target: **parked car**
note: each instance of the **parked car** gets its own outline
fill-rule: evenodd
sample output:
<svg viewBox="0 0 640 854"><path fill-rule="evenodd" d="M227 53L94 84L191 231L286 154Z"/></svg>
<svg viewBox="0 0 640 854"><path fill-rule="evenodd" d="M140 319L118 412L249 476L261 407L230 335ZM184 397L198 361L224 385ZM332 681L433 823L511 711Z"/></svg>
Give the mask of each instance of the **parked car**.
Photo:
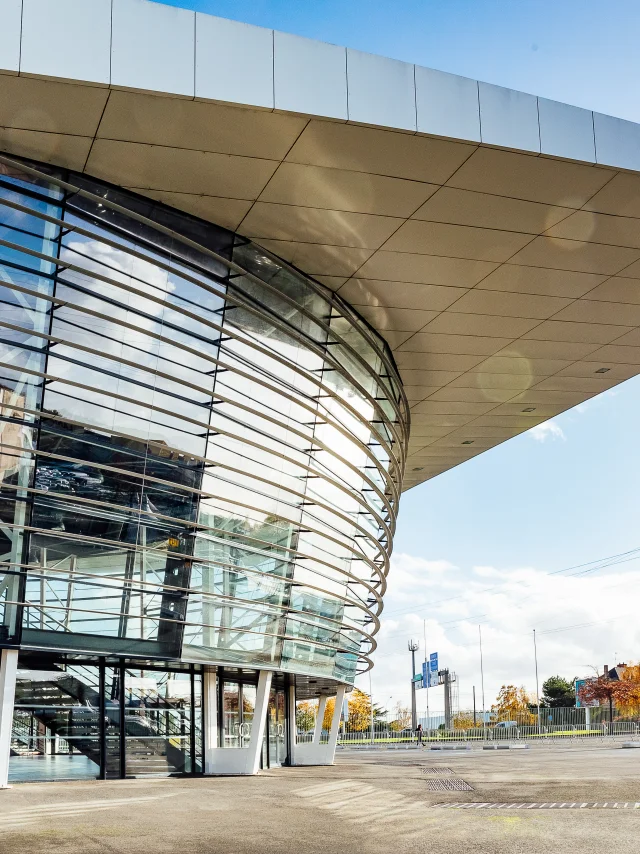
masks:
<svg viewBox="0 0 640 854"><path fill-rule="evenodd" d="M515 721L502 721L495 724L495 729L515 729L518 727L518 723Z"/></svg>

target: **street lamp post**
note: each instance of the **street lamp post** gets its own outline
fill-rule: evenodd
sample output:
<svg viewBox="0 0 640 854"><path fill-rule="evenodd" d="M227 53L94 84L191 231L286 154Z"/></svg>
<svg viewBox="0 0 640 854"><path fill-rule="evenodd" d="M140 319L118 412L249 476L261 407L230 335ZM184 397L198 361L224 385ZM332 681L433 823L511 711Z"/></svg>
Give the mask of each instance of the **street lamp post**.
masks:
<svg viewBox="0 0 640 854"><path fill-rule="evenodd" d="M541 732L540 719L540 699L539 688L538 665L537 652L536 631L534 628L533 631L534 655L535 661L536 693L537 701L537 714L538 736Z"/></svg>
<svg viewBox="0 0 640 854"><path fill-rule="evenodd" d="M372 685L371 668L369 671L370 703L370 738L372 747L374 743L374 710L372 690Z"/></svg>
<svg viewBox="0 0 640 854"><path fill-rule="evenodd" d="M481 627L479 624L479 641L480 657L481 679L482 708L483 728L483 740L486 740L486 722L485 703L484 680L483 655L482 646L482 640Z"/></svg>
<svg viewBox="0 0 640 854"><path fill-rule="evenodd" d="M411 695L412 732L415 732L417 728L416 691L415 674L415 653L419 648L419 643L412 639L408 643L408 649L411 653L412 661Z"/></svg>
<svg viewBox="0 0 640 854"><path fill-rule="evenodd" d="M427 733L425 734L429 740L430 722L429 695L430 679L430 674L427 650L426 625L426 618L423 621L424 649L424 663L426 674L426 683L424 686L426 689L426 727Z"/></svg>

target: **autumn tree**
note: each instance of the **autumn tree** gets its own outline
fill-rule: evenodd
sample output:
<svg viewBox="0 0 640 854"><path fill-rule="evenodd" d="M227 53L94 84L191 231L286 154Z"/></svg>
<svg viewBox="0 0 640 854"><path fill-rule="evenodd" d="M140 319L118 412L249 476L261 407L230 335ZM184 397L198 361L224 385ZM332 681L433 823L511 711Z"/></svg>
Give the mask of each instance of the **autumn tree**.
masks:
<svg viewBox="0 0 640 854"><path fill-rule="evenodd" d="M370 728L371 722L372 709L370 696L356 688L349 694L348 707L348 727L350 731L363 731ZM373 712L374 724L386 715L386 710L375 704L373 704Z"/></svg>
<svg viewBox="0 0 640 854"><path fill-rule="evenodd" d="M371 701L369 695L355 688L349 696L348 709L348 726L351 731L363 731L371 727Z"/></svg>
<svg viewBox="0 0 640 854"><path fill-rule="evenodd" d="M395 717L390 726L391 730L398 732L411 725L412 716L411 709L398 702L395 708Z"/></svg>
<svg viewBox="0 0 640 854"><path fill-rule="evenodd" d="M609 721L613 723L613 710L614 704L621 709L632 707L640 703L640 668L637 664L626 668L620 680L611 680L607 673L589 680L585 684L578 692L579 699L584 705L603 704L609 704Z"/></svg>
<svg viewBox="0 0 640 854"><path fill-rule="evenodd" d="M533 724L535 721L535 716L531 713L530 708L531 701L524 687L517 687L513 685L503 685L497 697L496 703L492 707L492 712L497 715L498 720L516 720L522 724Z"/></svg>
<svg viewBox="0 0 640 854"><path fill-rule="evenodd" d="M621 682L625 684L622 695L616 698L618 706L628 714L630 713L637 714L640 709L640 664L630 664L622 671Z"/></svg>
<svg viewBox="0 0 640 854"><path fill-rule="evenodd" d="M460 730L465 730L473 728L475 726L472 712L466 712L462 711L455 715L453 719L453 729Z"/></svg>
<svg viewBox="0 0 640 854"><path fill-rule="evenodd" d="M322 725L322 729L327 731L331 729L332 720L335 708L335 697L331 697L326 702Z"/></svg>

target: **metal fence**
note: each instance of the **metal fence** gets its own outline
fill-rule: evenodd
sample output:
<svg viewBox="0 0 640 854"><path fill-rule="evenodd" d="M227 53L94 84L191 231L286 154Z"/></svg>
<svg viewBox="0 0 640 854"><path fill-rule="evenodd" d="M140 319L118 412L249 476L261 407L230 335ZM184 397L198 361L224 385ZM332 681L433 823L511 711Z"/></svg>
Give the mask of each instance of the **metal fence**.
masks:
<svg viewBox="0 0 640 854"><path fill-rule="evenodd" d="M608 705L586 708L567 707L553 708L540 707L540 720L537 719L537 709L509 714L497 714L490 711L485 712L485 724L492 727L501 722L512 722L524 727L529 726L559 727L566 728L597 725L610 720L610 710ZM461 729L483 727L483 715L482 711L461 710L450 717L453 726L447 727L447 722L443 713L431 713L428 718L424 715L418 719L424 730L431 729ZM617 723L640 722L640 709L618 709L613 706L613 721Z"/></svg>
<svg viewBox="0 0 640 854"><path fill-rule="evenodd" d="M443 716L431 715L428 720L422 719L422 733L414 732L407 728L399 731L377 725L373 734L370 730L350 731L342 727L339 736L339 744L344 747L373 745L377 746L442 742L455 742L459 743L509 741L551 742L572 739L597 739L617 737L640 738L640 715L626 714L614 708L612 722L608 705L588 708L541 708L539 721L537 715L527 712L510 716L491 716L487 714L483 723L482 714L476 715L476 725L446 728ZM473 712L455 715L453 721L473 720Z"/></svg>
<svg viewBox="0 0 640 854"><path fill-rule="evenodd" d="M556 726L528 726L504 728L494 727L446 730L441 729L425 730L421 733L413 732L376 731L373 737L367 732L340 732L338 743L344 747L353 746L405 744L428 744L440 742L462 743L479 742L485 743L500 741L553 741L575 739L617 737L640 738L640 724L633 722L615 722L611 724L604 722L587 728L583 724L570 727Z"/></svg>

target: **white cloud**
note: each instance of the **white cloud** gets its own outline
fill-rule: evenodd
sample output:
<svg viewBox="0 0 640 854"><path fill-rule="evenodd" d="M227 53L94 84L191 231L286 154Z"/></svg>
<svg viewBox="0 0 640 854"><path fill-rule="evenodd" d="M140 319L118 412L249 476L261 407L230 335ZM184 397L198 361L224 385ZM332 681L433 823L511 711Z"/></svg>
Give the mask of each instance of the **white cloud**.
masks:
<svg viewBox="0 0 640 854"><path fill-rule="evenodd" d="M480 673L478 625L482 626L486 704L489 708L502 684L524 685L533 696L536 692L532 629L537 631L540 683L555 673L569 678L588 675L605 664L640 658L640 625L634 615L640 610L640 569L626 569L634 563L611 568L601 574L551 575L533 567L474 567L464 571L445 560L430 561L400 553L393 557L372 677L375 701L391 709L398 702L409 705L411 665L406 641L412 638L420 641L419 661L424 655L423 632L426 618L427 652L438 651L441 666L447 666L459 676L460 708L471 707L473 685L480 706ZM430 691L430 711L441 712L443 704L442 688ZM425 713L426 691L418 691L418 713ZM368 673L357 683L368 692Z"/></svg>
<svg viewBox="0 0 640 854"><path fill-rule="evenodd" d="M530 429L529 432L533 439L539 442L544 442L547 438L556 439L560 439L566 442L566 437L561 427L553 420L549 420L538 425Z"/></svg>

